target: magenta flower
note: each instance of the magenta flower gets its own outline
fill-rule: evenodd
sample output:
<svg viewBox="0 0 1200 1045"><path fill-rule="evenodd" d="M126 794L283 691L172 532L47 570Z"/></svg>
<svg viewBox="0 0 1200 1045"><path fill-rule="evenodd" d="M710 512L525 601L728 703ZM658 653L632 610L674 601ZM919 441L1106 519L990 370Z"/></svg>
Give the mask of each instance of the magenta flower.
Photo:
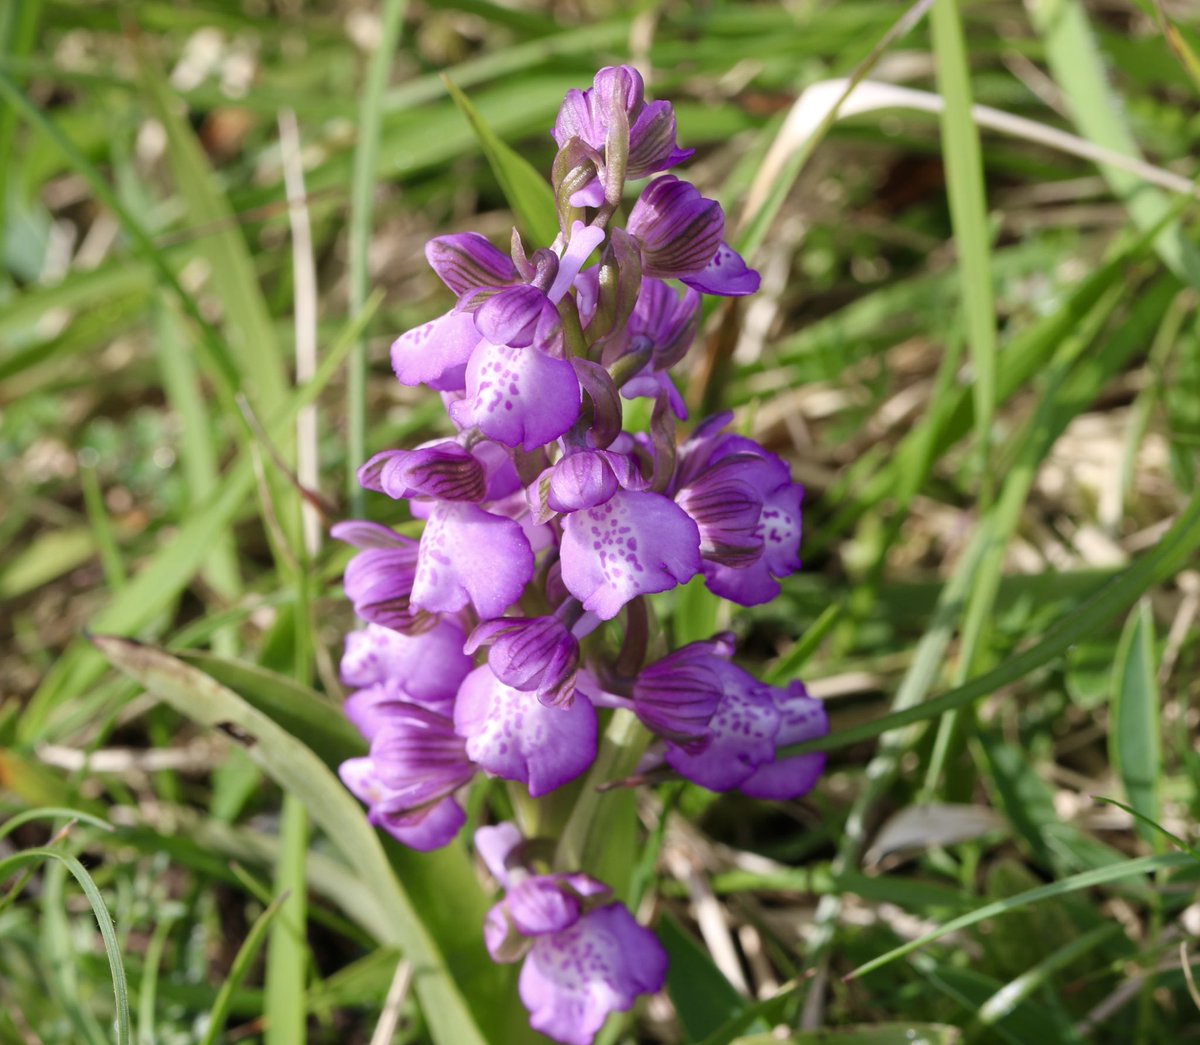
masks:
<svg viewBox="0 0 1200 1045"><path fill-rule="evenodd" d="M570 513L564 520L561 551L563 583L585 608L607 621L616 615L625 603L639 595L665 591L690 580L701 569L700 538L696 525L671 499L655 493L620 490L601 506Z"/></svg>
<svg viewBox="0 0 1200 1045"><path fill-rule="evenodd" d="M496 777L525 783L532 797L543 795L574 779L589 767L596 753L596 715L591 703L578 692L569 706L551 707L539 702L533 694L506 686L486 664L470 673L457 694L454 712L454 728L465 740L466 752L477 765Z"/></svg>
<svg viewBox="0 0 1200 1045"><path fill-rule="evenodd" d="M608 887L582 874L531 875L522 869L508 866L510 854L521 838L510 824L477 830L476 845L494 875L506 889L506 897L494 906L486 918L484 936L489 952L498 963L524 959L518 989L533 1028L566 1045L589 1045L610 1013L629 1010L638 995L658 992L665 981L667 956L652 932L640 926L624 906L612 900Z"/></svg>
<svg viewBox="0 0 1200 1045"><path fill-rule="evenodd" d="M720 205L715 201L702 197L695 187L671 175L663 175L648 184L630 212L626 230L640 243L643 277L677 278L698 291L723 296L740 296L754 293L759 287L759 277L732 248L723 242L724 218Z"/></svg>
<svg viewBox="0 0 1200 1045"><path fill-rule="evenodd" d="M574 89L567 91L555 124L553 136L560 149L565 147L575 138L592 150L598 176L572 194L571 205L598 207L604 203L610 177L608 166L615 159L614 150L624 161L624 176L635 179L668 169L691 157L695 150L678 148L676 141L676 122L672 107L665 101L645 103L644 84L641 75L629 66L603 68L596 74L592 87L582 91ZM623 126L624 137L615 141L612 136Z"/></svg>

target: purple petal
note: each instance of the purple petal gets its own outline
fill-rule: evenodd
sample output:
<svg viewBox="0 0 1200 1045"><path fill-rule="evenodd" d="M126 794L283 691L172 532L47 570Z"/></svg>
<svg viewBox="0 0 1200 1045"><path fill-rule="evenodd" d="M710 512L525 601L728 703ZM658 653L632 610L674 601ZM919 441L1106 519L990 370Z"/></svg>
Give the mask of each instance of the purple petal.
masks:
<svg viewBox="0 0 1200 1045"><path fill-rule="evenodd" d="M723 241L718 248L715 255L705 268L698 273L680 277L685 284L701 292L721 296L745 296L757 292L760 285L760 277L757 271L748 267L742 257Z"/></svg>
<svg viewBox="0 0 1200 1045"><path fill-rule="evenodd" d="M586 226L577 220L572 227L570 241L561 258L557 274L546 296L552 304L557 304L570 288L587 258L604 241L605 233L603 229L593 226Z"/></svg>
<svg viewBox="0 0 1200 1045"><path fill-rule="evenodd" d="M472 659L463 652L465 634L458 625L448 620L441 620L431 629L419 635L410 636L373 624L347 636L345 652L340 665L341 678L348 686L363 687L394 680L414 701L439 705L452 699L463 679L473 667Z"/></svg>
<svg viewBox="0 0 1200 1045"><path fill-rule="evenodd" d="M427 243L425 249L426 258L433 269L451 291L460 296L467 291L483 287L497 287L516 281L519 277L511 259L478 233L470 232L436 237Z"/></svg>
<svg viewBox="0 0 1200 1045"><path fill-rule="evenodd" d="M546 707L533 696L502 684L487 665L472 671L461 687L455 705L455 728L466 740L466 752L479 766L495 776L526 783L533 798L545 794L579 776L593 761L596 750L596 716L589 701L579 696L569 707Z"/></svg>
<svg viewBox="0 0 1200 1045"><path fill-rule="evenodd" d="M780 800L797 798L811 790L824 768L825 754L819 752L771 762L760 767L737 788L750 797ZM773 690L775 701L781 713L781 724L775 741L777 748L824 736L828 733L828 719L823 702L809 696L803 684L797 681L792 683L787 690Z"/></svg>
<svg viewBox="0 0 1200 1045"><path fill-rule="evenodd" d="M616 903L589 912L568 930L537 938L523 965L519 981L519 994L530 1013L533 1028L567 1045L589 1045L610 1013L629 1010L638 995L660 990L666 976L667 956L652 932L638 925L626 908Z"/></svg>
<svg viewBox="0 0 1200 1045"><path fill-rule="evenodd" d="M572 892L555 876L537 875L523 880L508 890L506 901L509 913L517 930L524 936L539 936L549 933L557 933L568 928L580 919L581 908L578 897Z"/></svg>
<svg viewBox="0 0 1200 1045"><path fill-rule="evenodd" d="M786 577L800 568L799 550L802 524L801 509L804 488L797 484L789 484L775 492L767 499L759 523L764 549L764 557L773 575L779 578Z"/></svg>
<svg viewBox="0 0 1200 1045"><path fill-rule="evenodd" d="M556 616L545 616L536 618L500 618L482 623L474 629L465 646L466 652L473 654L480 646L489 645L488 663L495 675L507 685L525 692L534 692L541 702L558 706L573 700L575 675L579 659L579 642Z"/></svg>
<svg viewBox="0 0 1200 1045"><path fill-rule="evenodd" d="M409 499L417 497L429 497L443 500L482 501L486 493L486 478L483 466L470 452L451 440L444 440L432 445L414 450L399 450L385 451L373 456L358 471L359 483L366 489L381 492L394 499Z"/></svg>
<svg viewBox="0 0 1200 1045"><path fill-rule="evenodd" d="M391 346L391 360L394 371L400 383L409 386L426 385L438 391L452 391L462 388L466 364L481 338L471 313L452 311L400 336Z"/></svg>
<svg viewBox="0 0 1200 1045"><path fill-rule="evenodd" d="M602 128L597 128L593 119L589 99L590 90L586 92L576 89L569 89L565 96L554 126L553 136L557 144L562 147L573 137L577 137L596 149L602 148L604 143L604 132Z"/></svg>
<svg viewBox="0 0 1200 1045"><path fill-rule="evenodd" d="M467 371L467 396L452 407L452 415L460 425L478 427L490 438L511 447L519 446L528 451L551 442L565 433L578 417L581 397L578 379L570 362L552 358L535 349L520 349L485 343L472 355Z"/></svg>
<svg viewBox="0 0 1200 1045"><path fill-rule="evenodd" d="M415 816L387 813L377 807L388 792L379 781L370 758L356 758L342 763L338 772L347 789L369 807L368 820L374 825L385 829L404 845L423 851L428 851L443 847L451 842L466 821L465 813L454 798L446 797Z"/></svg>
<svg viewBox="0 0 1200 1045"><path fill-rule="evenodd" d="M562 458L552 470L547 505L557 512L572 512L602 505L615 494L618 488L617 477L601 453L596 451L581 451Z"/></svg>
<svg viewBox="0 0 1200 1045"><path fill-rule="evenodd" d="M462 502L440 502L434 506L421 539L412 590L412 605L431 612L452 613L470 603L481 617L496 617L518 599L533 573L533 553L519 523L492 514L474 505Z"/></svg>
<svg viewBox="0 0 1200 1045"><path fill-rule="evenodd" d="M413 542L402 546L387 548L368 548L352 558L347 565L344 576L344 590L361 619L400 631L417 630L421 623L411 604L411 596L418 563L418 550Z"/></svg>
<svg viewBox="0 0 1200 1045"><path fill-rule="evenodd" d="M761 558L750 565L742 567L733 567L706 560L703 565L706 586L713 594L742 606L755 606L765 604L775 599L781 590L778 582L772 577L765 558Z"/></svg>
<svg viewBox="0 0 1200 1045"><path fill-rule="evenodd" d="M505 289L487 299L475 312L475 327L481 335L493 344L514 347L525 347L532 344L539 325L546 310L554 311L543 292L536 287L528 285L522 285Z"/></svg>
<svg viewBox="0 0 1200 1045"><path fill-rule="evenodd" d="M626 173L628 178L638 179L682 163L694 154L694 149L679 149L676 142L677 129L673 107L666 100L647 103L630 126L630 147Z"/></svg>
<svg viewBox="0 0 1200 1045"><path fill-rule="evenodd" d="M482 827L476 830L474 838L475 850L483 860L490 874L502 886L507 887L509 879L507 863L509 856L523 839L519 830L512 822L504 822L497 825Z"/></svg>
<svg viewBox="0 0 1200 1045"><path fill-rule="evenodd" d="M695 187L670 175L664 175L648 184L631 210L626 230L642 244L643 275L664 278L697 276L712 261L722 243L724 219L719 203L701 196Z"/></svg>
<svg viewBox="0 0 1200 1045"><path fill-rule="evenodd" d="M334 525L330 531L331 536L354 547L362 549L392 549L410 547L416 543L412 539L399 534L390 528L381 524L362 520L345 520Z"/></svg>
<svg viewBox="0 0 1200 1045"><path fill-rule="evenodd" d="M700 570L699 533L695 523L669 499L656 493L619 491L602 506L566 516L562 544L562 579L569 591L584 604L584 608L607 620L615 616L626 602L638 595L665 591L686 582Z"/></svg>
<svg viewBox="0 0 1200 1045"><path fill-rule="evenodd" d="M701 752L689 752L671 744L667 745L666 760L682 776L713 791L724 791L739 786L753 774L757 768L773 761L776 735L779 729L781 716L769 689L737 667L727 664L722 666L725 682L722 699L708 725L713 740Z"/></svg>
<svg viewBox="0 0 1200 1045"><path fill-rule="evenodd" d="M595 178L573 193L570 197L569 202L571 206L580 208L589 207L598 208L604 203L605 197L604 185L599 178Z"/></svg>

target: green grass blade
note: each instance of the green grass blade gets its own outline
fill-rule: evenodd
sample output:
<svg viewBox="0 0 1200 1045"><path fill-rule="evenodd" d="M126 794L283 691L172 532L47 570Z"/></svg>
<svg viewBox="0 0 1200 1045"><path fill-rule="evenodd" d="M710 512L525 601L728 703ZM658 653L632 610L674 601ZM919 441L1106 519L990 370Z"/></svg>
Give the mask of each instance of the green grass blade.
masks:
<svg viewBox="0 0 1200 1045"><path fill-rule="evenodd" d="M204 561L210 536L226 528L246 503L254 488L254 472L251 457L244 452L222 478L220 486L204 509L183 523L176 535L130 583L88 623L95 631L137 632L178 595ZM22 739L41 738L54 707L68 696L94 683L104 672L104 661L84 644L78 643L56 661L22 714L18 731ZM285 409L269 428L269 432L291 430L296 414L330 382L353 345L358 332L374 312L381 298L377 294L324 354L314 379L292 392Z"/></svg>
<svg viewBox="0 0 1200 1045"><path fill-rule="evenodd" d="M1123 108L1113 90L1081 0L1038 0L1028 5L1034 23L1043 38L1049 68L1066 101L1080 135L1095 144L1134 158L1142 158L1138 146L1123 116ZM1143 231L1156 227L1173 207L1163 192L1144 183L1136 174L1103 165L1100 171L1116 195L1123 201L1137 227ZM1200 251L1192 244L1179 221L1172 221L1156 235L1155 248L1171 270L1195 288L1200 288Z"/></svg>
<svg viewBox="0 0 1200 1045"><path fill-rule="evenodd" d="M302 1045L307 1040L304 999L307 958L306 946L306 855L308 843L308 819L304 804L293 794L285 794L280 825L280 858L276 869L275 888L279 895L280 915L270 930L267 952L265 982L265 1045Z"/></svg>
<svg viewBox="0 0 1200 1045"><path fill-rule="evenodd" d="M248 248L230 201L218 188L206 154L179 109L179 102L147 52L140 48L138 56L143 95L151 114L162 126L166 135L166 153L172 176L192 227L204 230L194 241L195 248L208 262L211 285L222 306L227 343L242 375L241 388L259 413L270 418L282 407L288 386L283 352ZM276 445L287 446L288 440L280 438Z"/></svg>
<svg viewBox="0 0 1200 1045"><path fill-rule="evenodd" d="M146 949L140 981L137 988L138 1000L137 1045L155 1045L157 1038L155 1023L158 981L162 958L171 929L176 925L176 918L163 916L155 927Z"/></svg>
<svg viewBox="0 0 1200 1045"><path fill-rule="evenodd" d="M1081 606L1055 623L1042 640L991 671L926 702L897 711L870 722L848 728L825 737L780 749L776 758L785 758L808 752L841 748L916 722L920 722L968 705L1015 681L1059 656L1076 643L1086 638L1132 604L1152 587L1173 575L1200 544L1200 494L1192 498L1159 544L1114 577Z"/></svg>
<svg viewBox="0 0 1200 1045"><path fill-rule="evenodd" d="M22 851L0 861L0 881L15 871L35 866L45 860L55 861L63 865L79 883L93 911L103 941L112 981L115 1005L115 1021L117 1045L130 1045L131 1024L127 980L113 921L103 898L90 874L74 856L48 848L37 848Z"/></svg>
<svg viewBox="0 0 1200 1045"><path fill-rule="evenodd" d="M421 902L410 897L391 870L376 832L369 826L359 805L315 754L229 690L162 651L119 638L96 635L91 641L111 663L186 716L207 727L228 726L247 738L249 754L284 791L302 801L312 819L360 874L363 888L371 891L388 916L377 928L381 942L398 947L422 972L415 985L427 1020L439 1045L484 1045L485 1040L460 991L447 970L446 959L420 917Z"/></svg>
<svg viewBox="0 0 1200 1045"><path fill-rule="evenodd" d="M369 278L368 259L372 216L374 212L374 191L382 126L383 102L393 58L402 31L406 0L385 0L378 39L370 58L359 108L356 145L351 176L351 194L348 236L348 305L352 315L360 310L367 299ZM357 480L356 467L366 460L366 340L361 338L348 362L347 389L347 485L351 516L363 515L363 490Z"/></svg>
<svg viewBox="0 0 1200 1045"><path fill-rule="evenodd" d="M1020 908L1046 900L1127 878L1185 866L1193 859L1187 853L1171 853L1127 861L1117 865L1086 872L997 901L984 905L969 913L954 919L858 967L846 976L847 980L859 978L944 936Z"/></svg>
<svg viewBox="0 0 1200 1045"><path fill-rule="evenodd" d="M1148 821L1161 820L1160 788L1163 770L1161 740L1160 697L1156 674L1157 670L1153 617L1148 600L1142 599L1130 615L1122 632L1114 661L1109 736L1110 758L1123 782L1130 806ZM1138 830L1155 849L1161 848L1162 836L1139 821Z"/></svg>
<svg viewBox="0 0 1200 1045"><path fill-rule="evenodd" d="M443 77L447 90L473 130L500 186L513 211L522 234L530 238L536 247L549 246L559 233L552 189L547 181L521 156L496 135L467 97L448 77Z"/></svg>
<svg viewBox="0 0 1200 1045"><path fill-rule="evenodd" d="M995 307L990 254L990 238L979 133L971 114L973 95L957 0L935 0L930 16L938 89L945 103L940 117L943 161L945 167L951 219L958 256L958 267L969 354L972 366L975 432L981 470L986 477L990 437L996 404L996 344Z"/></svg>
<svg viewBox="0 0 1200 1045"><path fill-rule="evenodd" d="M13 815L0 825L0 839L4 838L18 828L28 823L43 819L63 819L76 820L99 828L110 833L115 829L106 820L83 811L67 807L40 807Z"/></svg>
<svg viewBox="0 0 1200 1045"><path fill-rule="evenodd" d="M208 1024L200 1045L216 1045L221 1039L234 994L245 980L269 930L288 899L288 893L283 893L271 902L256 919L239 947L228 973L221 985L208 1017ZM272 1011L268 1008L267 1015L266 1039L272 1034ZM296 1011L299 1018L303 1019L305 1009L302 998L296 1000ZM303 954L303 947L297 945L297 949ZM268 1007L271 1001L268 986Z"/></svg>

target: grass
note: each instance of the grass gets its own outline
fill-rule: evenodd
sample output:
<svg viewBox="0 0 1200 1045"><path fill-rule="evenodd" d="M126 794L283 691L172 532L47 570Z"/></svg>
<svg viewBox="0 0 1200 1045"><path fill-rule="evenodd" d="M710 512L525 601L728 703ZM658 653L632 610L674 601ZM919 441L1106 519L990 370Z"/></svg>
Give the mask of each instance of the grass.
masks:
<svg viewBox="0 0 1200 1045"><path fill-rule="evenodd" d="M46 0L0 11L0 295L0 678L0 1043L371 1042L380 1023L395 1042L531 1041L510 968L490 964L478 934L488 903L465 846L423 857L374 833L332 771L362 745L340 714L336 659L353 619L337 588L348 551L303 538L301 504L320 504L322 528L352 512L349 477L363 455L442 432L441 404L395 385L387 360L390 339L448 305L421 252L430 235L476 228L501 243L514 223L536 230L553 148L548 131L564 89L587 84L598 64L635 59L652 73L651 94L676 102L682 142L699 150L689 175L725 205L733 235L766 275L764 293L738 310L714 310L693 353L691 402L736 409L738 427L788 458L807 489L803 568L773 605L732 613L691 590L663 602L667 625L686 638L732 625L748 668L777 684L800 676L831 711L828 774L805 802L768 805L665 782L580 803L563 845L594 849L621 895L642 898L676 964L664 999L606 1027L601 1041L759 1042L783 1024L793 1040L984 1042L1185 1042L1200 1024L1190 990L1200 764L1195 745L1200 615L1200 399L1195 206L1130 170L976 126L969 105L986 105L1193 180L1198 37L1183 15L1150 2L1103 8L1067 0L993 4L747 3L620 5L321 3L261 10L224 0L106 6ZM787 115L808 86L847 75L945 94L940 118L899 108L819 121L806 138ZM305 196L288 195L279 114L294 112ZM509 799L481 783L468 803L473 815L501 816ZM292 253L297 206L308 220L309 253ZM621 766L636 754L612 736L607 758ZM316 406L316 440L296 418Z"/></svg>

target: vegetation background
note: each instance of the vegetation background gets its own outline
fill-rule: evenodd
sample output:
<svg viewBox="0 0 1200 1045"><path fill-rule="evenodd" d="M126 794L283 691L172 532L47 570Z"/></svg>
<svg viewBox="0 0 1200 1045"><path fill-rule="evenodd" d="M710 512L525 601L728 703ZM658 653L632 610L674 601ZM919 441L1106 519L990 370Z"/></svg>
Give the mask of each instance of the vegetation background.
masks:
<svg viewBox="0 0 1200 1045"><path fill-rule="evenodd" d="M732 625L748 665L772 682L801 676L830 706L829 772L806 802L768 805L667 783L605 797L629 814L609 840L609 877L655 924L673 959L668 992L607 1027L602 1041L761 1041L778 1024L791 1042L1181 1042L1200 1039L1196 963L1199 673L1200 257L1190 204L1200 126L1200 6L1192 0L925 0L914 8L866 0L768 2L404 0L10 0L0 6L0 815L0 1043L519 1042L529 1038L508 971L488 964L477 934L489 897L464 848L422 858L378 842L328 770L360 743L339 715L335 659L352 620L337 586L348 552L320 537L331 522L362 509L351 476L368 452L409 444L445 427L438 397L399 389L386 363L390 338L447 307L421 249L435 233L537 228L528 169L549 170L551 124L563 93L606 63L634 61L678 111L681 143L698 148L688 176L724 203L732 236L764 274L760 296L711 311L685 389L695 409L735 408L740 427L789 459L807 489L804 568L774 605L730 614L692 588L664 604L678 642ZM867 76L874 107L822 122L848 75ZM471 812L504 811L503 791L479 783ZM456 105L441 71L471 99Z"/></svg>

